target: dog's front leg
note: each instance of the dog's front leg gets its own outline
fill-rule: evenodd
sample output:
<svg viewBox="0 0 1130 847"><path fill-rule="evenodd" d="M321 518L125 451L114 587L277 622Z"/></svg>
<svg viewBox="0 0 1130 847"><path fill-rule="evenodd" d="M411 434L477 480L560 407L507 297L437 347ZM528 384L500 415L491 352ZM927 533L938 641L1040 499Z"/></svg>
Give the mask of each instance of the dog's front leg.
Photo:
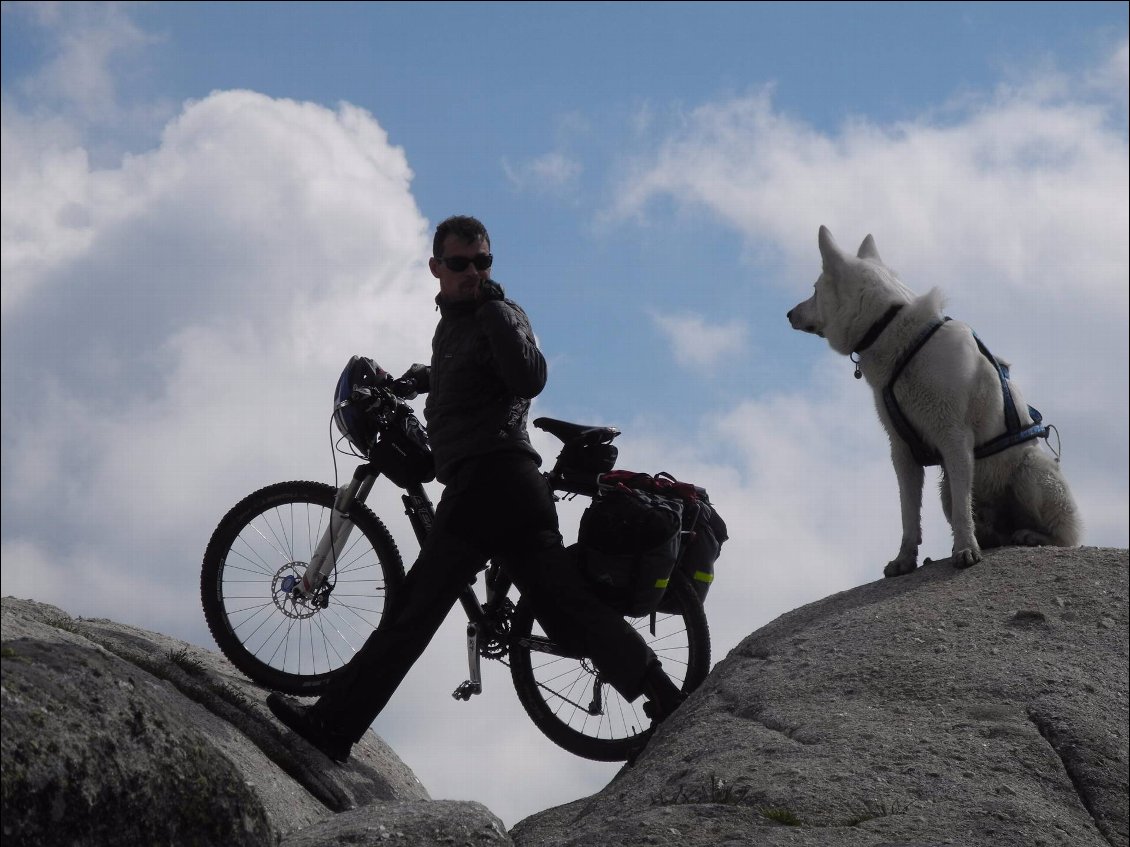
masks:
<svg viewBox="0 0 1130 847"><path fill-rule="evenodd" d="M949 518L953 535L952 561L955 567L966 568L982 560L982 553L976 537L973 510L974 453L971 435L967 435L958 443L941 449L946 484L949 492L950 506Z"/></svg>
<svg viewBox="0 0 1130 847"><path fill-rule="evenodd" d="M902 529L902 539L898 555L884 568L884 576L891 577L905 574L917 569L918 550L922 540L921 513L924 473L922 466L917 463L901 439L893 438L891 454L899 489Z"/></svg>

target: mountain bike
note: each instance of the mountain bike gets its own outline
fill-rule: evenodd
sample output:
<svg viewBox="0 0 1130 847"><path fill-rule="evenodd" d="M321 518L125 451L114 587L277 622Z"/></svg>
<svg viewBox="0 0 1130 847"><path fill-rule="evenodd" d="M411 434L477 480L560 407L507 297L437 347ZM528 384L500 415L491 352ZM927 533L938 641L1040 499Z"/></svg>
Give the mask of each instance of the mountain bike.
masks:
<svg viewBox="0 0 1130 847"><path fill-rule="evenodd" d="M434 507L423 485L431 479L431 458L425 433L405 399L416 394L410 380L394 380L370 360L355 356L342 374L335 398L335 421L357 457L363 459L349 482L339 487L312 481L279 482L247 495L222 518L207 546L201 572L201 595L206 622L221 652L250 679L283 694L317 696L360 648L395 600L405 572L401 555L384 522L365 503L379 476L405 490L401 498L416 539L422 544L434 520ZM459 600L467 615L466 645L470 675L451 695L464 702L482 691L481 658L508 663L518 699L537 727L556 744L581 757L601 761L626 761L651 731L640 700L628 702L608 684L587 657L555 643L543 633L527 600L508 597L514 587L504 564L494 560L486 565L484 600L475 592L476 579L463 590ZM709 627L698 593L685 574L673 573L658 610L629 620L660 659L669 676L687 693L698 687L710 669ZM614 428L539 418L532 424L563 441L553 468L544 475L556 498L600 497L599 473L612 468L617 452L611 441L621 433Z"/></svg>

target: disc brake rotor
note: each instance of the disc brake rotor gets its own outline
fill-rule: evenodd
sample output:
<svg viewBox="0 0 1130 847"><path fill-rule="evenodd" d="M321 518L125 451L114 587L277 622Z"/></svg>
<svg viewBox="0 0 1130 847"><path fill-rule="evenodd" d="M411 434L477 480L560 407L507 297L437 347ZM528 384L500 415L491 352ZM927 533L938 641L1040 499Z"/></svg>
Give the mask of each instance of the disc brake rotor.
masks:
<svg viewBox="0 0 1130 847"><path fill-rule="evenodd" d="M272 580L272 598L277 609L289 618L301 620L309 618L328 605L329 596L333 589L334 583L330 577L312 594L307 594L300 588L308 563L298 562L288 562L277 571Z"/></svg>

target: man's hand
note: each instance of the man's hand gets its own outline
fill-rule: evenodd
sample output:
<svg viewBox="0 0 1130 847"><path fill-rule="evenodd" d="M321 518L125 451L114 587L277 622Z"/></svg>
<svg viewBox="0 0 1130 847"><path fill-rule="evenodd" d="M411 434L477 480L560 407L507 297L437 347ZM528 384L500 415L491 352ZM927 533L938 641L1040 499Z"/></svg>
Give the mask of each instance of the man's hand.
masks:
<svg viewBox="0 0 1130 847"><path fill-rule="evenodd" d="M416 398L418 394L428 392L430 385L430 366L416 363L412 365L403 376L393 382L393 392L401 398L409 400Z"/></svg>

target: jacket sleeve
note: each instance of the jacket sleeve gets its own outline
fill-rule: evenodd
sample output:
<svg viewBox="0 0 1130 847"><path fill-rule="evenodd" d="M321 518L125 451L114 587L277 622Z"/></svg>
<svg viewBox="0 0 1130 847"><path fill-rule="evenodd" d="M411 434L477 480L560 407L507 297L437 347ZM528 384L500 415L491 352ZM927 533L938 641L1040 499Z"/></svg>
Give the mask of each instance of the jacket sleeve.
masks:
<svg viewBox="0 0 1130 847"><path fill-rule="evenodd" d="M537 396L546 385L547 371L545 359L537 346L527 317L519 307L509 301L490 301L481 306L476 313L476 322L487 339L499 375L509 390L518 396L527 399Z"/></svg>

